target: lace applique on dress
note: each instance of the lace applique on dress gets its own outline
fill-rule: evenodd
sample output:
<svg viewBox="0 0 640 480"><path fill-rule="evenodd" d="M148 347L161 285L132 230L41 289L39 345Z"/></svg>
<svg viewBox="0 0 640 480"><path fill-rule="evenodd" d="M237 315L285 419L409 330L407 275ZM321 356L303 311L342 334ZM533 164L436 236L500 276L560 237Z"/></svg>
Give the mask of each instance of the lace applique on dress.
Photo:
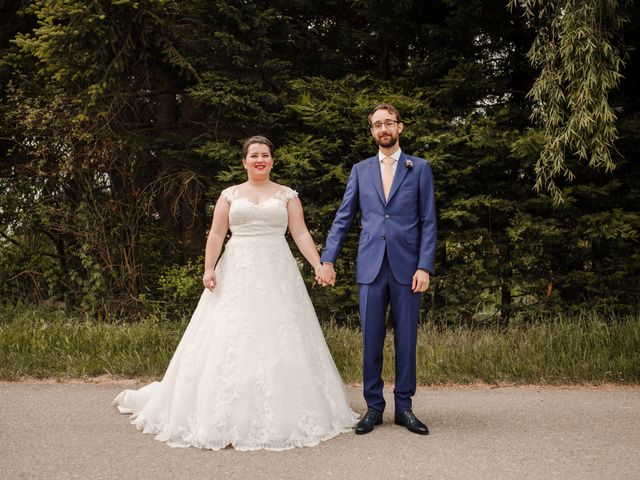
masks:
<svg viewBox="0 0 640 480"><path fill-rule="evenodd" d="M297 197L298 197L298 193L294 190L286 186L281 186L277 193L276 191L275 197L284 200L286 204L290 199Z"/></svg>
<svg viewBox="0 0 640 480"><path fill-rule="evenodd" d="M238 198L239 194L238 190L236 186L232 186L227 188L221 192L221 197L225 198L229 203L231 203Z"/></svg>
<svg viewBox="0 0 640 480"><path fill-rule="evenodd" d="M284 200L286 204L290 199L298 196L298 193L294 190L286 186L281 186L278 191L274 195L274 197ZM229 203L231 203L239 198L239 192L237 186L234 185L225 189L221 193L221 197L225 198Z"/></svg>

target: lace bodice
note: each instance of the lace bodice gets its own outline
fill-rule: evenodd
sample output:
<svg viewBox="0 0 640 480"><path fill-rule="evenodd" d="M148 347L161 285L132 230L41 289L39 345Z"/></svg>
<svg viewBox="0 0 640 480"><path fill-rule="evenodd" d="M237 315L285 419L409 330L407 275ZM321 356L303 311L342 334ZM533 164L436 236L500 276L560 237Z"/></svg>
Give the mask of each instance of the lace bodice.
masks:
<svg viewBox="0 0 640 480"><path fill-rule="evenodd" d="M258 204L254 203L246 198L240 196L237 186L233 186L224 190L221 195L230 203L229 220L229 227L234 237L253 236L283 236L287 229L288 222L287 201L297 196L297 192L283 185L274 196Z"/></svg>

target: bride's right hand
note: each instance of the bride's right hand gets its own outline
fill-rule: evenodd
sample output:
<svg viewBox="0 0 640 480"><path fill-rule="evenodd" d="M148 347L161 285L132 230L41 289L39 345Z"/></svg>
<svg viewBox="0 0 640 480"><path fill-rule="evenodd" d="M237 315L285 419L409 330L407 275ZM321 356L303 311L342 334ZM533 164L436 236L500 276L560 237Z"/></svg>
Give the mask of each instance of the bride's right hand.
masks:
<svg viewBox="0 0 640 480"><path fill-rule="evenodd" d="M205 272L203 276L203 282L204 288L209 289L211 292L216 287L217 283L216 275L215 270L211 269L212 270L205 270Z"/></svg>

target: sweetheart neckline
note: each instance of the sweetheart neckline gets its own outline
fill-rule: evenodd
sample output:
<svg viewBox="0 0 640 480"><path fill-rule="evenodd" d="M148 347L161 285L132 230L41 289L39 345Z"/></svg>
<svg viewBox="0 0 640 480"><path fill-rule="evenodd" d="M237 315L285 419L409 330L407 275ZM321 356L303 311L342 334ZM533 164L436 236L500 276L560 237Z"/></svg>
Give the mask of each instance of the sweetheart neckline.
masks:
<svg viewBox="0 0 640 480"><path fill-rule="evenodd" d="M234 201L240 200L244 200L251 205L257 207L259 207L263 205L271 200L276 199L281 199L276 195L274 195L261 202L257 202L257 203L250 200L246 197L237 197Z"/></svg>

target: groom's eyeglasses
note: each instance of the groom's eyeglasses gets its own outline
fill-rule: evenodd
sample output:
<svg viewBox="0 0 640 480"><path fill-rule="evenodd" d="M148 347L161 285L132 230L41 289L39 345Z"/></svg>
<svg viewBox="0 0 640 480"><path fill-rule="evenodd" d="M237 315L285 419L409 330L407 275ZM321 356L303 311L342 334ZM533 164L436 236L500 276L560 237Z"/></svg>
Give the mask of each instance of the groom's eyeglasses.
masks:
<svg viewBox="0 0 640 480"><path fill-rule="evenodd" d="M384 125L387 129L390 129L394 127L398 122L397 120L387 120L383 122L377 122L372 125L373 130L381 130Z"/></svg>

